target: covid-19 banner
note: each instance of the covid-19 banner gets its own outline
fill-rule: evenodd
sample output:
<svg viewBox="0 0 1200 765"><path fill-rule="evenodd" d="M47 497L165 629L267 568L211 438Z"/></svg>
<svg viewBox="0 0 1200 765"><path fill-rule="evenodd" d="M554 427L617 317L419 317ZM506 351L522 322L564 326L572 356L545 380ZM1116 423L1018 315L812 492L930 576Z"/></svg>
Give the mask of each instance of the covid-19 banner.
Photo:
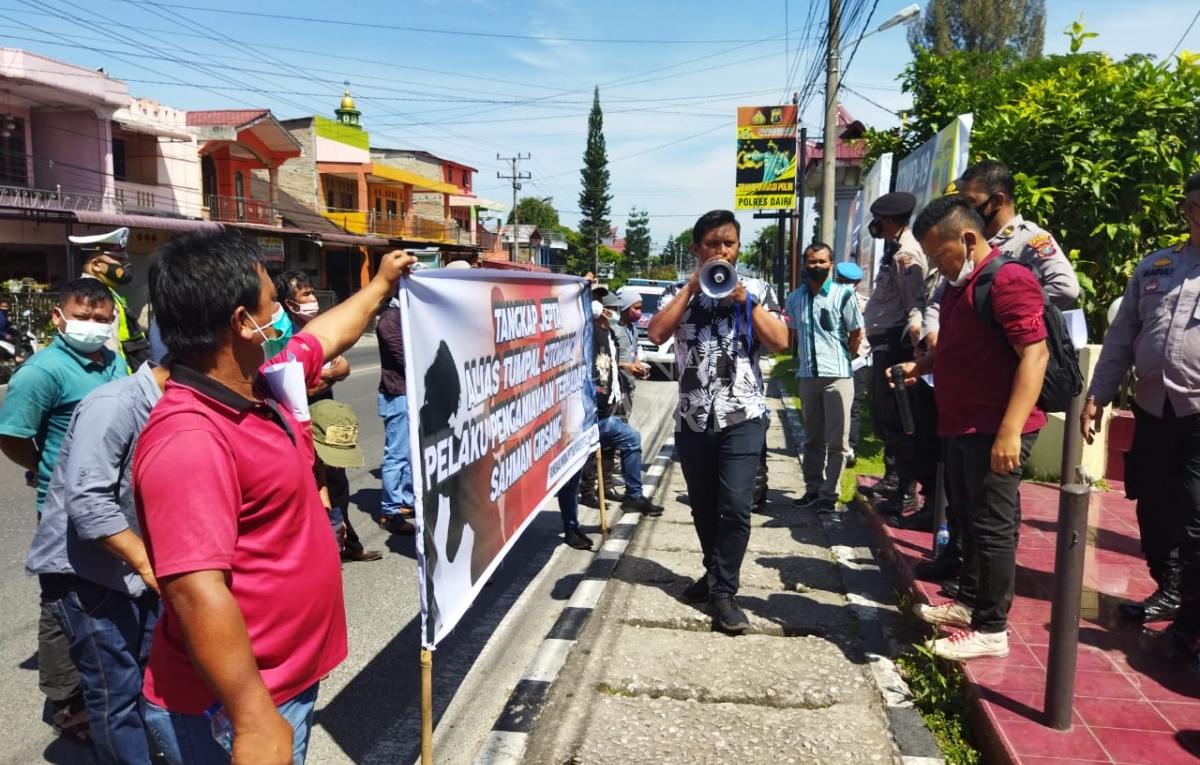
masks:
<svg viewBox="0 0 1200 765"><path fill-rule="evenodd" d="M541 274L509 274L493 270L438 270L419 271L404 281L399 297L402 314L410 445L418 527L417 549L421 593L423 646L433 648L454 627L534 515L584 463L598 443L591 369L592 347L591 298L585 282L579 278Z"/></svg>
<svg viewBox="0 0 1200 765"><path fill-rule="evenodd" d="M795 204L796 155L797 147L797 108L795 105L738 108L735 209L791 209Z"/></svg>
<svg viewBox="0 0 1200 765"><path fill-rule="evenodd" d="M943 194L948 186L968 167L970 134L973 123L973 114L961 115L898 164L896 174L896 191L909 192L916 197L917 202L914 212L914 218L930 200Z"/></svg>

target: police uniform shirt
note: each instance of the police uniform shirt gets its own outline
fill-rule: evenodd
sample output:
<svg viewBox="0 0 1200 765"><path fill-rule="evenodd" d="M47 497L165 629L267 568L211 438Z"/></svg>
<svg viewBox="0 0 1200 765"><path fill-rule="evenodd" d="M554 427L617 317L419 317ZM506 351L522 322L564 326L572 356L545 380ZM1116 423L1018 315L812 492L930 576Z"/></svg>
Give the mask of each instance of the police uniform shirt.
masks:
<svg viewBox="0 0 1200 765"><path fill-rule="evenodd" d="M1156 416L1162 416L1165 402L1169 400L1175 413L1181 417L1200 413L1200 251L1193 242L1159 250L1139 262L1127 286L1117 315L1105 336L1100 358L1087 393L1100 407L1109 404L1115 397L1119 386L1132 365L1136 374L1135 396L1139 407Z"/></svg>
<svg viewBox="0 0 1200 765"><path fill-rule="evenodd" d="M1051 233L1016 214L989 242L1006 256L1011 257L1030 267L1052 304L1064 311L1079 297L1080 287L1074 268ZM939 331L940 300L947 281L941 278L926 308L922 334Z"/></svg>
<svg viewBox="0 0 1200 765"><path fill-rule="evenodd" d="M906 228L897 239L897 249L888 266L879 269L872 294L864 311L865 330L868 337L882 334L890 329L921 324L927 297L926 275L929 270L926 256L910 229Z"/></svg>

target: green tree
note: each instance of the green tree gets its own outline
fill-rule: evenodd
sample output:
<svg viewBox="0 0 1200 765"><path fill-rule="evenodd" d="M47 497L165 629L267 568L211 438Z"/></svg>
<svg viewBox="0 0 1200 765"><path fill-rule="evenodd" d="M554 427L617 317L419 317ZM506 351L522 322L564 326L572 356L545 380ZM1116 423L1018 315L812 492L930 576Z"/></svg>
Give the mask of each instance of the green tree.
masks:
<svg viewBox="0 0 1200 765"><path fill-rule="evenodd" d="M582 189L579 196L579 207L582 216L579 225L579 232L582 237L582 245L593 250L599 246L601 240L609 236L611 231L610 204L612 198L606 146L603 130L603 118L597 85L594 91L594 102L589 116L587 142L583 157L584 165L581 171Z"/></svg>
<svg viewBox="0 0 1200 765"><path fill-rule="evenodd" d="M1122 292L1137 261L1151 250L1178 242L1182 228L1179 209L1183 183L1200 165L1200 55L1181 54L1172 62L1156 63L1146 56L1133 56L1118 62L1103 54L1079 52L1089 34L1078 21L1068 29L1072 53L1035 61L1015 62L1006 53L982 54L955 52L945 57L921 52L903 74L905 89L914 94L914 117L898 135L869 135L871 154L890 146L903 156L935 131L938 121L970 110L975 116L971 142L972 162L990 158L1004 162L1015 173L1017 211L1053 232L1075 266L1083 290L1079 303L1087 314L1093 339L1100 336L1107 305Z"/></svg>
<svg viewBox="0 0 1200 765"><path fill-rule="evenodd" d="M664 265L669 265L672 269L676 268L679 262L680 251L675 239L674 235L669 235L667 241L662 250L659 256L660 263Z"/></svg>
<svg viewBox="0 0 1200 765"><path fill-rule="evenodd" d="M761 229L757 235L744 249L744 262L755 270L759 276L769 280L773 278L772 266L777 245L778 225L772 224Z"/></svg>
<svg viewBox="0 0 1200 765"><path fill-rule="evenodd" d="M681 278L688 276L696 269L698 262L692 250L693 240L693 230L689 227L675 237L676 246L680 254L680 265Z"/></svg>
<svg viewBox="0 0 1200 765"><path fill-rule="evenodd" d="M533 197L523 197L518 201L516 210L510 212L506 223L510 225L514 222L514 211L517 219L521 225L534 225L541 229L556 230L560 224L558 214L554 207L544 200Z"/></svg>
<svg viewBox="0 0 1200 765"><path fill-rule="evenodd" d="M636 273L641 274L648 269L651 244L648 213L644 210L639 210L635 207L631 211L626 223L624 256L630 268Z"/></svg>
<svg viewBox="0 0 1200 765"><path fill-rule="evenodd" d="M908 38L914 53L922 48L939 55L945 55L957 50L987 53L1010 50L1027 59L1041 57L1043 48L1045 27L1045 0L929 0L919 21L909 29Z"/></svg>

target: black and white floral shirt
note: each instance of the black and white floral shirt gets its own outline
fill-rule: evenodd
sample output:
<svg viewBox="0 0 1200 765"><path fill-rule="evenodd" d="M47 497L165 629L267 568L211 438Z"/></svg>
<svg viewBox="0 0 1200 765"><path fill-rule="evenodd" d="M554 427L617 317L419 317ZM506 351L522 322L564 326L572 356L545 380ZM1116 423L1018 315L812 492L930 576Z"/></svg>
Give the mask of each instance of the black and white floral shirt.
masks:
<svg viewBox="0 0 1200 765"><path fill-rule="evenodd" d="M716 416L716 430L762 416L765 409L763 382L759 367L760 341L754 336L751 347L747 348L747 319L744 307L728 299L717 301L701 294L691 296L683 317L674 334L674 350L679 381L679 415L694 431L708 430L710 416ZM742 276L746 290L758 303L778 317L779 307L775 293L767 281ZM664 306L673 300L684 299L682 290L675 288L675 293L664 293Z"/></svg>

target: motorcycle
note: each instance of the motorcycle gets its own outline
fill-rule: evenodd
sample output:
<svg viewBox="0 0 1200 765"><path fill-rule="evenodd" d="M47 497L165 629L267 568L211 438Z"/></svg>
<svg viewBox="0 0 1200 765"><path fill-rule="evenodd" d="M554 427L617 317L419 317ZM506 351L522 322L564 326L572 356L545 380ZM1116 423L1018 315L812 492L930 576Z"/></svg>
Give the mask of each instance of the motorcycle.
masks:
<svg viewBox="0 0 1200 765"><path fill-rule="evenodd" d="M0 339L0 384L6 384L14 373L16 368L40 349L41 344L39 339L32 329L31 310L24 310L21 321L10 325L9 335Z"/></svg>

